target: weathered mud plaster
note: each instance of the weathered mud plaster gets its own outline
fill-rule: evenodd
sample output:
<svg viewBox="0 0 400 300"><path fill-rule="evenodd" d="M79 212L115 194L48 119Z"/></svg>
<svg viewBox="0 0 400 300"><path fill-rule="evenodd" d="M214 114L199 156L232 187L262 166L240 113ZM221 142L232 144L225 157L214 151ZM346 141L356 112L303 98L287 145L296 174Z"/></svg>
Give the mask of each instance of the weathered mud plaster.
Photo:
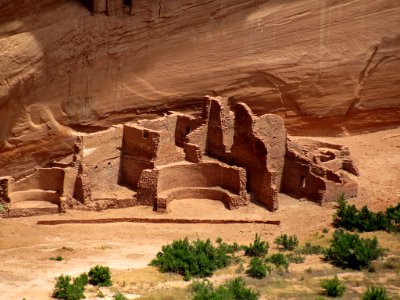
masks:
<svg viewBox="0 0 400 300"><path fill-rule="evenodd" d="M348 147L303 139L288 138L282 117L271 114L255 116L246 104L232 101L219 97L205 97L203 111L199 116L191 116L172 111L158 119L140 121L110 128L99 132L84 134L77 137L72 155L54 163L52 167L35 170L31 175L17 181L10 177L0 178L0 201L7 204L7 216L13 216L60 212L69 209L82 209L93 210L140 205L152 206L156 211L166 211L171 201L186 198L220 200L229 210L248 204L251 198L272 211L278 209L278 192L283 192L297 198L306 198L321 204L336 199L342 192L347 197L357 196L357 184L350 176L359 174L351 159Z"/></svg>

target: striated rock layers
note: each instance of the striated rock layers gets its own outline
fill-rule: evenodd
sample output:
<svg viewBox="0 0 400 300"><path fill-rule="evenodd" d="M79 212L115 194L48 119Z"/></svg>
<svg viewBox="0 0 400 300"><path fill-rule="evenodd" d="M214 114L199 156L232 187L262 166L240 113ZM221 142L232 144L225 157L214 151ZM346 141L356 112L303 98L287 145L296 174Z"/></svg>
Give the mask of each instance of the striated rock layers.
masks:
<svg viewBox="0 0 400 300"><path fill-rule="evenodd" d="M172 109L183 111L195 111L201 103L204 94L221 95L245 102L256 114L275 113L283 117L290 134L334 134L381 125L392 125L400 122L400 2L395 0L364 1L360 0L228 0L200 1L166 0L152 1L138 0L120 10L113 8L113 14L92 14L81 1L65 0L10 1L0 0L0 176L9 175L20 176L38 166L45 167L48 162L72 152L76 136Z"/></svg>

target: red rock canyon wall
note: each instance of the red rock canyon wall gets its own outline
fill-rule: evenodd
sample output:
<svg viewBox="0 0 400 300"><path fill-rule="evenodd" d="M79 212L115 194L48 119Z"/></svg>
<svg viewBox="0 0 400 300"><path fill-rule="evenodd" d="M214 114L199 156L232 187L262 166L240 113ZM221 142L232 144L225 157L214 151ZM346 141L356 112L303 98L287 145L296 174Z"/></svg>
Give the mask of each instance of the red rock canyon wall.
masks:
<svg viewBox="0 0 400 300"><path fill-rule="evenodd" d="M131 13L124 12L115 16L92 14L77 0L57 0L16 1L0 0L0 175L20 175L37 166L45 166L50 160L72 152L72 138L78 131L88 132L117 123L167 110L193 110L206 94L230 96L245 102L257 113L278 113L284 117L289 133L314 134L336 134L383 125L391 125L400 123L400 2L396 0L245 0L134 0Z"/></svg>

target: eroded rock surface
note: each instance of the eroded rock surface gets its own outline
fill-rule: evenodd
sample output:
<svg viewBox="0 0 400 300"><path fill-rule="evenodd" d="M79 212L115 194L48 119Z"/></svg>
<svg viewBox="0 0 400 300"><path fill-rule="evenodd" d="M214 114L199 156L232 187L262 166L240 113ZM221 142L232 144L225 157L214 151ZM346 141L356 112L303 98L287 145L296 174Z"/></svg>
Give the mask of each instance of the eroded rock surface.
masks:
<svg viewBox="0 0 400 300"><path fill-rule="evenodd" d="M392 0L363 1L359 0L304 0L300 1L262 0L199 1L167 0L156 1L134 0L131 8L125 8L113 15L93 14L79 1L65 0L9 1L1 0L0 6L0 175L20 176L37 166L45 166L51 161L72 152L75 138L83 132L89 132L168 110L194 110L201 101L204 94L216 94L246 102L256 114L277 113L283 116L289 132L314 134L347 132L351 130L398 123L400 114L400 2Z"/></svg>

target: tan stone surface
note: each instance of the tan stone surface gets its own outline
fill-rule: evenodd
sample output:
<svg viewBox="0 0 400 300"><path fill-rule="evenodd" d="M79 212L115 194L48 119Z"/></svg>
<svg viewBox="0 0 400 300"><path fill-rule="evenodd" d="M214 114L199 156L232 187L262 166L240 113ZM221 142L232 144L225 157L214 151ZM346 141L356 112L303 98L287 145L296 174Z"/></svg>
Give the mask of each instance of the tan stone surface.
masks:
<svg viewBox="0 0 400 300"><path fill-rule="evenodd" d="M186 1L180 0L151 2L143 0L134 0L131 15L125 12L110 16L99 14L92 15L79 1L61 0L11 1L1 0L0 8L0 175L20 175L33 168L70 153L76 131L89 132L111 124L122 123L143 114L174 108L187 110L200 103L202 96L207 93L234 97L247 102L256 113L278 112L284 116L290 133L302 133L313 130L311 134L334 133L386 124L398 123L400 104L399 90L400 2L391 0L364 1L360 0L318 0L286 1L274 0ZM110 1L110 9L116 2Z"/></svg>

